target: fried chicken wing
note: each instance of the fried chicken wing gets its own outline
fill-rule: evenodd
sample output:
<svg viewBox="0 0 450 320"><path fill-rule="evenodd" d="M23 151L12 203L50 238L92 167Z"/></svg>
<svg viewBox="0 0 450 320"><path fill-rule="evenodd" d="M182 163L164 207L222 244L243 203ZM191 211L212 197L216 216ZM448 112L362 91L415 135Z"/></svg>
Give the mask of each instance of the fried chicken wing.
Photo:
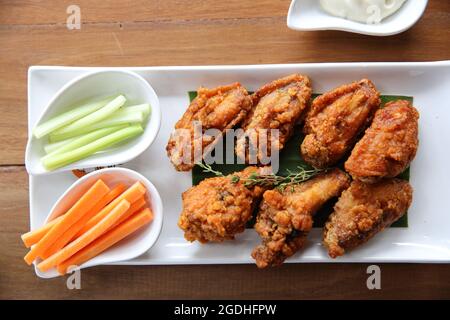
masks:
<svg viewBox="0 0 450 320"><path fill-rule="evenodd" d="M235 235L244 231L247 222L251 219L253 211L259 202L263 193L264 189L258 186L248 187L241 181L253 173L263 174L264 168L249 167L242 171L223 177L217 177L206 179L201 182L197 185L192 187L182 194L183 209L178 222L178 226L185 232L185 238L189 241L193 241L197 240L202 243L210 242L218 242L234 239ZM238 177L241 179L236 182L232 177Z"/></svg>
<svg viewBox="0 0 450 320"><path fill-rule="evenodd" d="M328 251L330 257L335 258L342 255L348 250L356 247L364 243L404 215L412 201L412 188L407 181L393 178L382 180L374 184L368 184L355 180L351 184L350 188L344 191L335 206L333 211L324 227L323 242Z"/></svg>
<svg viewBox="0 0 450 320"><path fill-rule="evenodd" d="M415 156L418 145L418 122L419 114L409 101L403 100L398 100L387 103L384 108L378 110L375 115L372 124L366 131L362 139L357 143L345 165L345 169L351 174L353 178L366 182L374 182L384 177L395 177L406 169Z"/></svg>
<svg viewBox="0 0 450 320"><path fill-rule="evenodd" d="M317 211L325 202L334 197L338 197L343 190L350 184L350 179L345 173L338 169L334 169L332 172L325 173L305 182L292 187L288 186L281 192L277 190L269 190L264 193L257 219L255 229L262 238L262 245L257 246L252 252L252 256L256 261L258 268L281 265L285 259L291 256L303 247L307 236L313 225L313 216Z"/></svg>
<svg viewBox="0 0 450 320"><path fill-rule="evenodd" d="M364 79L360 81L341 86L314 99L311 108L306 117L304 128L305 137L301 145L301 154L305 161L317 168L325 168L333 165L341 159L353 146L358 136L370 123L375 112L380 107L380 94L370 80Z"/></svg>
<svg viewBox="0 0 450 320"><path fill-rule="evenodd" d="M197 97L193 100L182 117L175 125L175 129L170 138L166 148L168 156L178 171L187 171L191 170L195 163L201 160L207 153L211 151L216 143L222 136L226 129L230 129L239 124L244 120L252 105L252 99L248 94L247 90L238 83L218 87L213 89L201 88L198 89ZM206 134L208 129L216 129L222 132L220 136Z"/></svg>
<svg viewBox="0 0 450 320"><path fill-rule="evenodd" d="M312 92L310 81L308 77L298 74L294 74L277 80L263 86L252 95L253 101L253 107L243 124L244 134L237 140L236 149L236 153L241 159L245 159L247 163L256 164L266 157L270 157L275 150L280 151L291 136L295 125L302 115L309 102ZM249 156L249 149L257 149L253 156ZM271 129L278 129L278 136L272 134Z"/></svg>

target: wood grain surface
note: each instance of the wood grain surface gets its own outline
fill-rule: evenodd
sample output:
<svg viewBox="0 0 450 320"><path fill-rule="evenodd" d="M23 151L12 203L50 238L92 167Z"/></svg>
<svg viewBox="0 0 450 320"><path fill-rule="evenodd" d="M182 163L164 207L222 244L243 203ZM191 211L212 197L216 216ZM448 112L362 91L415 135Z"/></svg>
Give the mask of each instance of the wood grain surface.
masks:
<svg viewBox="0 0 450 320"><path fill-rule="evenodd" d="M192 65L367 61L425 61L450 59L450 1L430 0L424 16L413 28L403 34L382 38L339 32L297 32L286 28L286 16L290 0L231 0L225 1L199 0L75 1L81 8L82 30L68 30L66 26L66 9L73 1L0 0L0 240L0 299L58 299L145 298L162 299L173 298L322 299L345 298L450 298L450 265L382 264L382 290L368 290L366 286L366 264L308 264L286 265L280 268L260 271L252 265L168 266L119 267L115 266L96 267L82 272L82 290L67 290L65 278L49 280L38 279L31 268L25 265L22 258L26 251L20 240L20 234L29 229L28 194L28 177L23 166L24 152L27 136L27 70L30 65L112 66Z"/></svg>

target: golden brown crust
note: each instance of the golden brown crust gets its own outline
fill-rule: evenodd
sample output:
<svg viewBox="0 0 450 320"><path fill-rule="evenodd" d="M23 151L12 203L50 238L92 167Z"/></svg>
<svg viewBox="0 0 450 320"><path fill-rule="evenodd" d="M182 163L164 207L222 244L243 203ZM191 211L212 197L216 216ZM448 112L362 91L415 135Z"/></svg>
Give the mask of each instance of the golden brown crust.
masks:
<svg viewBox="0 0 450 320"><path fill-rule="evenodd" d="M354 144L358 136L369 124L375 112L380 107L380 94L371 81L366 78L360 81L341 86L314 99L311 108L306 117L304 128L305 138L301 146L301 153L304 160L317 168L325 168L333 165L341 159L350 149Z"/></svg>
<svg viewBox="0 0 450 320"><path fill-rule="evenodd" d="M296 185L287 187L281 192L277 190L269 190L264 193L257 219L255 229L262 238L263 243L255 248L252 253L258 267L263 268L270 266L276 266L282 264L286 258L290 257L303 247L307 236L313 225L313 216L318 209L328 200L339 195L350 183L350 179L345 173L338 169L320 175L303 183Z"/></svg>
<svg viewBox="0 0 450 320"><path fill-rule="evenodd" d="M362 139L357 143L345 165L345 169L356 179L367 182L374 182L384 177L395 177L406 169L415 156L418 145L418 122L419 114L409 101L402 100L398 100L387 103L384 108L377 111L371 125L366 131Z"/></svg>
<svg viewBox="0 0 450 320"><path fill-rule="evenodd" d="M219 242L233 239L236 234L244 231L246 223L251 219L253 210L261 198L264 189L257 186L251 188L245 187L243 182L233 182L231 177L236 176L243 178L248 177L251 173L260 172L263 168L249 167L238 173L223 177L216 177L203 180L197 186L193 186L182 194L183 209L178 221L178 225L185 233L185 238L189 241L193 241L197 240L202 243L211 242Z"/></svg>
<svg viewBox="0 0 450 320"><path fill-rule="evenodd" d="M211 89L203 88L198 89L197 96L191 103L182 117L175 125L175 129L188 129L188 140L176 135L176 131L171 135L166 148L168 156L178 171L187 171L192 169L193 165L210 151L221 137L226 129L230 129L242 122L251 108L252 101L246 89L236 82L232 84ZM194 136L194 121L201 122L202 136ZM217 129L222 133L219 137L204 134L207 129ZM203 150L202 154L194 154L194 146L197 146L197 150ZM184 150L190 150L190 155L185 154ZM182 161L186 157L188 161Z"/></svg>
<svg viewBox="0 0 450 320"><path fill-rule="evenodd" d="M379 232L383 230L404 215L411 203L412 199L412 188L407 181L393 178L382 180L374 184L368 184L355 180L351 184L350 188L344 191L335 206L334 211L330 216L324 227L323 240L324 245L328 250L330 257L335 258L342 255L348 250L363 244Z"/></svg>
<svg viewBox="0 0 450 320"><path fill-rule="evenodd" d="M257 159L258 163L264 155L270 156L275 149L280 150L284 147L286 142L292 135L294 126L298 121L309 103L312 92L310 80L306 75L294 74L289 76L276 80L263 86L252 95L253 103L253 107L243 124L244 136L238 139L236 147L236 154L249 163L248 150L248 138L258 144L258 149ZM257 138L260 133L272 129L279 129L279 138L273 137L268 132L267 147L267 153L264 146ZM273 145L274 150L270 150Z"/></svg>

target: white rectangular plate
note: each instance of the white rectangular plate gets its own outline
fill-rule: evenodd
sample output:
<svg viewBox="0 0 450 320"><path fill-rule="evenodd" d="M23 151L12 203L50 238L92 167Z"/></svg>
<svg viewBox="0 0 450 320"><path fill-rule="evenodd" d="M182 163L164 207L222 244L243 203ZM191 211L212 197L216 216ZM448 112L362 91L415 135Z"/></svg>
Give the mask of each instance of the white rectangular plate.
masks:
<svg viewBox="0 0 450 320"><path fill-rule="evenodd" d="M414 105L420 110L420 144L418 153L411 167L411 183L414 189L413 203L409 211L409 228L391 228L379 234L368 243L335 260L330 259L321 244L321 229L315 229L311 232L307 247L287 261L292 262L450 262L450 171L448 167L450 152L450 61L418 63L347 63L230 66L174 67L154 67L122 68L139 73L152 85L160 99L162 114L162 124L157 139L144 154L124 166L138 171L149 178L160 192L164 207L164 223L161 235L156 245L145 254L135 259L119 263L126 265L207 264L254 263L250 255L253 247L259 243L258 235L251 229L237 236L236 240L223 243L202 245L187 242L176 223L181 209L181 193L191 186L191 173L177 173L167 158L165 148L170 132L189 104L188 91L194 90L201 85L211 87L238 81L250 90L254 90L263 84L294 72L306 74L312 78L314 92L323 92L343 84L366 77L372 80L382 94L414 96ZM28 109L29 131L50 99L64 84L83 73L104 68L58 67L33 67L29 69L28 90ZM36 228L41 225L54 202L76 179L70 172L40 176L30 176L29 183L31 228Z"/></svg>

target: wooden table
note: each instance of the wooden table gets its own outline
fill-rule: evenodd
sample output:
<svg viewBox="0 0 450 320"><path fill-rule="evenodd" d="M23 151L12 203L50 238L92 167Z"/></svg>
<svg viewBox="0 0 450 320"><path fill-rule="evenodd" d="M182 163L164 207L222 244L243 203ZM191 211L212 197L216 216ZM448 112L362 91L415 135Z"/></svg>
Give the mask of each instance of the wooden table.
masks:
<svg viewBox="0 0 450 320"><path fill-rule="evenodd" d="M31 268L25 265L22 258L26 251L20 240L20 234L29 229L28 194L28 180L24 165L24 152L27 136L27 68L31 65L113 66L195 65L367 61L419 61L450 59L450 1L431 0L424 16L413 28L403 34L384 38L371 37L341 32L296 32L286 28L286 16L290 0L230 0L226 1L202 0L141 0L131 1L115 0L103 1L79 0L75 2L81 9L81 30L66 29L67 8L73 1L39 0L0 1L0 243L0 298L51 299L70 298L175 298L298 299L323 298L450 298L450 265L382 264L382 290L368 290L366 286L366 264L312 264L286 265L280 268L260 271L254 265L168 266L125 267L107 266L82 271L82 290L68 290L64 278L45 280L38 279Z"/></svg>

